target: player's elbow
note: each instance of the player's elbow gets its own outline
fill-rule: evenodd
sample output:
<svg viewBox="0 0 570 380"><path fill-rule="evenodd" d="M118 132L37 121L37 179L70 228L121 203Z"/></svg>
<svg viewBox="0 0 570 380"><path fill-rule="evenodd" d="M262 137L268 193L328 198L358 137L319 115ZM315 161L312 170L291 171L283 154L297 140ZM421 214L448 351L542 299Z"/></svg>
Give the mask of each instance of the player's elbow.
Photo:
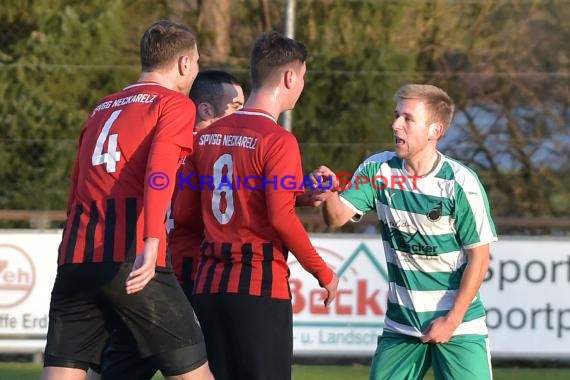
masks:
<svg viewBox="0 0 570 380"><path fill-rule="evenodd" d="M351 215L345 212L339 212L339 209L335 209L327 208L326 205L322 209L322 215L324 223L330 228L339 228L346 224L350 219L354 215Z"/></svg>
<svg viewBox="0 0 570 380"><path fill-rule="evenodd" d="M347 221L345 221L337 216L329 215L323 215L323 219L328 228L339 228L346 224Z"/></svg>
<svg viewBox="0 0 570 380"><path fill-rule="evenodd" d="M269 222L272 227L277 233L281 235L281 233L287 231L288 229L291 225L293 221L289 218L281 217L270 217Z"/></svg>

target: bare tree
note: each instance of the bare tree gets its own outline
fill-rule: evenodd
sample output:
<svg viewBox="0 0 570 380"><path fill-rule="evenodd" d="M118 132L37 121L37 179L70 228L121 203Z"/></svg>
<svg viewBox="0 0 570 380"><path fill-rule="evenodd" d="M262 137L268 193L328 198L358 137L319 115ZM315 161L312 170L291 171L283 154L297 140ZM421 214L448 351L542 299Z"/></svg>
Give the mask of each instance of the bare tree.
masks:
<svg viewBox="0 0 570 380"><path fill-rule="evenodd" d="M506 216L562 216L570 214L570 186L564 176L570 174L570 165L567 158L570 153L570 111L568 63L570 59L567 44L570 33L566 20L570 15L561 0L533 1L485 1L462 4L462 18L452 17L452 12L458 11L438 3L431 3L423 8L423 38L419 40L418 70L424 70L424 80L447 88L458 102L456 122L442 142L445 151L478 170L488 190L496 214ZM445 24L433 20L448 20Z"/></svg>

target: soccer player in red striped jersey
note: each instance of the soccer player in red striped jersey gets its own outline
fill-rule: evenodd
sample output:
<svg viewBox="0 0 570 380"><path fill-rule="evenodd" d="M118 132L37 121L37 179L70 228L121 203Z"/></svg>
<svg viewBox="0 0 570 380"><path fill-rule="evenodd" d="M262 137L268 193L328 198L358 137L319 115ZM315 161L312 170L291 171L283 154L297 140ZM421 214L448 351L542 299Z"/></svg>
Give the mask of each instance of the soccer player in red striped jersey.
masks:
<svg viewBox="0 0 570 380"><path fill-rule="evenodd" d="M98 364L110 330L120 319L132 333L141 356L153 361L167 378L213 380L208 367L203 337L193 311L171 269L166 249L165 214L175 185L167 180L174 177L181 158L192 150L195 109L187 95L198 71L198 53L195 36L187 26L167 21L158 21L149 27L142 36L140 48L142 72L138 82L100 101L89 117L80 135L79 151L74 167L68 209L68 217L59 251L58 268L50 306L49 323L43 375L44 379L83 379L89 366Z"/></svg>
<svg viewBox="0 0 570 380"><path fill-rule="evenodd" d="M200 72L193 84L189 95L196 106L196 118L195 131L201 130L209 126L221 118L227 116L240 109L243 108L245 99L243 90L240 81L227 71L213 69L209 69Z"/></svg>
<svg viewBox="0 0 570 380"><path fill-rule="evenodd" d="M245 99L242 87L239 81L231 74L225 71L217 70L204 70L199 73L190 91L189 95L195 104L196 108L196 114L195 133L211 125L216 121L235 112L243 107ZM190 295L193 287L193 280L197 267L194 260L191 255L186 252L182 255L173 255L172 260L173 268L187 295ZM203 235L197 236L198 242L197 249ZM171 227L173 226L173 219L170 219ZM173 246L169 251L173 252ZM177 192L175 188L175 197Z"/></svg>
<svg viewBox="0 0 570 380"><path fill-rule="evenodd" d="M230 114L243 107L244 101L244 94L240 82L230 73L220 70L206 70L199 72L192 85L189 95L196 107L196 116L194 128L195 132L207 127L217 120ZM101 366L89 371L88 380L111 379L119 379L127 376L132 379L141 380L150 380L158 369L153 361L141 358L131 335L127 329L123 328L114 330L103 356ZM193 257L189 255L172 255L171 259L174 272L178 277L188 298L190 297L193 281L192 273L195 273L196 266ZM201 240L201 236L195 246L198 251Z"/></svg>
<svg viewBox="0 0 570 380"><path fill-rule="evenodd" d="M296 195L303 192L303 177L299 148L295 137L276 123L281 112L293 108L303 90L307 53L303 44L274 32L267 32L257 39L251 53L252 92L243 109L218 121L197 135L193 154L186 162L173 207L174 227L170 239L177 251L196 252L195 236L204 233L192 301L203 329L210 365L217 380L234 379L254 379L290 380L292 355L292 314L287 257L289 249L306 270L312 273L324 290L324 301L327 306L335 298L338 278L317 253L295 212Z"/></svg>

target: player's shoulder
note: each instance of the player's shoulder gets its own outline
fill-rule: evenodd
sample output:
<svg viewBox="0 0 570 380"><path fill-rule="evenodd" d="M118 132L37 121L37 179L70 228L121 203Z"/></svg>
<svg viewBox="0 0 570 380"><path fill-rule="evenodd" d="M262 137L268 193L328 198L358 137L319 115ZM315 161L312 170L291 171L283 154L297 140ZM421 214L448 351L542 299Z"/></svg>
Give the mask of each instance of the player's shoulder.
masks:
<svg viewBox="0 0 570 380"><path fill-rule="evenodd" d="M186 95L178 91L172 90L157 83L149 82L141 82L128 85L120 92L131 96L135 95L140 96L152 104L156 100L164 102L165 101L172 101L190 104L194 107L193 101Z"/></svg>
<svg viewBox="0 0 570 380"><path fill-rule="evenodd" d="M275 118L271 115L263 110L257 109L245 109L245 108L235 112L236 117L243 118L247 120L255 120L256 124L261 128L273 130L283 130L283 128L279 126Z"/></svg>
<svg viewBox="0 0 570 380"><path fill-rule="evenodd" d="M152 105L161 104L172 101L178 103L182 103L194 107L194 104L190 98L182 93L165 87L157 83L143 82L128 85L121 90L108 95L99 101L98 105L103 105L110 102L110 106L122 106L130 104Z"/></svg>
<svg viewBox="0 0 570 380"><path fill-rule="evenodd" d="M357 172L362 172L372 168L375 170L383 164L387 164L391 167L401 167L401 159L396 156L395 152L389 151L384 151L372 155L365 159L358 167Z"/></svg>
<svg viewBox="0 0 570 380"><path fill-rule="evenodd" d="M276 126L268 129L263 133L262 143L270 149L285 149L290 151L293 149L298 149L299 144L296 136L291 132L286 130L282 127L276 124Z"/></svg>
<svg viewBox="0 0 570 380"><path fill-rule="evenodd" d="M230 115L239 127L250 131L250 133L255 134L262 140L266 142L278 143L280 140L289 141L297 141L294 135L279 125L273 117L263 110L253 109L242 109Z"/></svg>
<svg viewBox="0 0 570 380"><path fill-rule="evenodd" d="M462 187L473 187L478 188L480 184L480 181L478 176L474 170L463 163L446 155L442 155L444 162L444 166L441 170L447 172L448 179L454 180L456 184Z"/></svg>
<svg viewBox="0 0 570 380"><path fill-rule="evenodd" d="M384 151L372 155L367 158L363 161L363 164L368 163L381 163L388 162L392 160L396 157L397 159L397 155L392 151Z"/></svg>
<svg viewBox="0 0 570 380"><path fill-rule="evenodd" d="M136 82L138 83L133 83L126 86L120 92L147 92L163 94L170 96L182 96L186 97L181 92L170 89L158 83L154 82Z"/></svg>

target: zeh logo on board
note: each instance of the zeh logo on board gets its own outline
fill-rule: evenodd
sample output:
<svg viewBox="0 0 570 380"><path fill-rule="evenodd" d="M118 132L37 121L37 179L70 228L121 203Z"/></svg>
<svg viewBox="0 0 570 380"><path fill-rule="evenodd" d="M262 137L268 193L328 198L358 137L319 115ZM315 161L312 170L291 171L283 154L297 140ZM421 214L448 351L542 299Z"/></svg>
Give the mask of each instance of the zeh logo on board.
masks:
<svg viewBox="0 0 570 380"><path fill-rule="evenodd" d="M10 244L0 244L0 308L10 308L18 305L25 301L30 295L34 288L35 280L35 269L32 261L30 257L25 251L18 247Z"/></svg>

